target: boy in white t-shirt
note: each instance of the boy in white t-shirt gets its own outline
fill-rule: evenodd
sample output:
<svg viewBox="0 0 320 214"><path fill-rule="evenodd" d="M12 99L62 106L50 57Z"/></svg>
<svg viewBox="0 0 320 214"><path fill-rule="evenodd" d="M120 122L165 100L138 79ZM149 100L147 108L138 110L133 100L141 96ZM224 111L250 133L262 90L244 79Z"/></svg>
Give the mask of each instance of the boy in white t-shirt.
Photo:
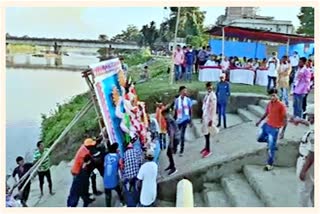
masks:
<svg viewBox="0 0 320 214"><path fill-rule="evenodd" d="M268 91L272 88L276 88L277 86L277 84L276 86L278 74L277 72L280 65L280 61L277 57L277 53L276 52L272 52L272 58L271 56L267 63L268 73L268 80L267 91ZM271 87L271 80L273 83L273 87Z"/></svg>
<svg viewBox="0 0 320 214"><path fill-rule="evenodd" d="M142 184L142 186L140 196L140 206L143 207L153 207L156 200L157 192L157 182L158 168L157 164L153 161L154 157L154 153L150 148L147 152L146 156L147 162L142 165L138 173L137 177L139 180L139 184L143 183Z"/></svg>

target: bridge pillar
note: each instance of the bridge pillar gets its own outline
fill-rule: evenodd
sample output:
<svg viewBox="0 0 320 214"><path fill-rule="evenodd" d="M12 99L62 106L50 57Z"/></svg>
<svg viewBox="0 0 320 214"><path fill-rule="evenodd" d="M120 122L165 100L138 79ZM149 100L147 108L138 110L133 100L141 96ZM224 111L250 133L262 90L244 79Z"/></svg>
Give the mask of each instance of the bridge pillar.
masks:
<svg viewBox="0 0 320 214"><path fill-rule="evenodd" d="M62 57L60 56L56 57L55 58L55 62L54 62L56 67L58 67L62 65Z"/></svg>
<svg viewBox="0 0 320 214"><path fill-rule="evenodd" d="M30 65L31 61L31 59L30 55L26 55L26 64L29 65Z"/></svg>
<svg viewBox="0 0 320 214"><path fill-rule="evenodd" d="M6 42L6 53L7 55L10 54L9 44L10 43Z"/></svg>
<svg viewBox="0 0 320 214"><path fill-rule="evenodd" d="M61 48L62 46L57 44L57 42L55 42L54 45L54 54L61 55Z"/></svg>

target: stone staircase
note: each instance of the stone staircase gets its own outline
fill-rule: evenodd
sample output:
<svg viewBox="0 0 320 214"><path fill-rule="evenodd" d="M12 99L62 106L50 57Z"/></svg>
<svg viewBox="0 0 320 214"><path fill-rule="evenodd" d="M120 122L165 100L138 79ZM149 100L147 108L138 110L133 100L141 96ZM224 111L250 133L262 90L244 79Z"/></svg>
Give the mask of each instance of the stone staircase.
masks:
<svg viewBox="0 0 320 214"><path fill-rule="evenodd" d="M255 123L264 115L268 100L260 100L257 105L248 105L247 107L238 109L236 115L232 114L228 114L228 129L221 129L221 131L217 136L213 137L212 149L213 155L202 160L198 153L202 148L204 143L202 138L196 139L191 130L187 130L186 134L194 136L186 138L191 142L186 143L186 158L182 157L175 157L178 173L171 178L164 174L160 176L160 185L165 185L164 189L159 191L161 196L166 189L168 195L173 193L175 189L169 189L169 185L174 187L174 183L183 177L186 177L191 180L194 186L194 207L298 207L299 205L296 191L297 189L297 180L295 170L295 165L297 154L298 143L306 129L306 127L288 124L284 139L278 141L278 150L276 154L276 164L274 169L269 172L263 170L267 154L267 145L255 142L258 127L255 127ZM164 201L160 201L159 205L174 206L174 197L167 198L163 197ZM197 120L195 124L196 133L201 133L201 124ZM182 165L187 165L187 167L179 167Z"/></svg>
<svg viewBox="0 0 320 214"><path fill-rule="evenodd" d="M195 201L199 202L194 205L200 207L299 207L298 200L296 191L297 187L297 182L295 174L295 167L275 167L273 171L267 172L263 170L262 166L256 165L245 165L241 173L235 173L222 177L219 182L209 183L203 183L204 190L199 194L195 194L195 197L201 197Z"/></svg>

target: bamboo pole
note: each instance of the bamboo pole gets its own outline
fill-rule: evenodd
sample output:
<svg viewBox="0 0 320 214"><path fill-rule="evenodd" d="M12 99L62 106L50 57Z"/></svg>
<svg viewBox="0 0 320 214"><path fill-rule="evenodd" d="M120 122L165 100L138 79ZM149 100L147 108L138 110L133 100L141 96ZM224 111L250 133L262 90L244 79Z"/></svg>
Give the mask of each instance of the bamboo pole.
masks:
<svg viewBox="0 0 320 214"><path fill-rule="evenodd" d="M101 121L102 116L101 115L100 111L99 110L99 106L97 101L93 83L90 81L89 76L90 74L88 73L92 71L85 71L83 74L83 76L85 79L88 85L90 92L92 101L93 101L94 106L96 114L98 118L99 126L101 132L103 128L103 125Z"/></svg>
<svg viewBox="0 0 320 214"><path fill-rule="evenodd" d="M22 179L20 179L18 183L14 186L12 190L22 183L26 180L20 191L22 191L24 190L26 186L34 176L40 166L53 150L58 143L62 140L75 124L89 111L93 104L90 100L82 109L73 119L59 136L54 142L50 148L49 148L48 152L41 157L37 163L36 166L32 167L32 171L31 168L25 175ZM28 177L29 173L31 175Z"/></svg>

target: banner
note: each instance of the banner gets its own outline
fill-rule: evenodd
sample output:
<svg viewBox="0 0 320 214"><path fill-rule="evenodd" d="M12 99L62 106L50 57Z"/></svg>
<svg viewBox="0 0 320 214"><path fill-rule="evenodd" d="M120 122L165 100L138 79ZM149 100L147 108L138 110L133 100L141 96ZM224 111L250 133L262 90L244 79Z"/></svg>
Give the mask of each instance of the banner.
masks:
<svg viewBox="0 0 320 214"><path fill-rule="evenodd" d="M95 82L94 86L98 101L102 114L103 118L111 144L115 143L115 142L119 144L120 153L123 154L123 148L124 136L122 131L120 128L120 119L116 115L116 107L113 102L112 91L115 86L120 92L121 90L118 77L118 73L121 68L121 61L117 58L98 63L90 66L92 70L94 76Z"/></svg>

